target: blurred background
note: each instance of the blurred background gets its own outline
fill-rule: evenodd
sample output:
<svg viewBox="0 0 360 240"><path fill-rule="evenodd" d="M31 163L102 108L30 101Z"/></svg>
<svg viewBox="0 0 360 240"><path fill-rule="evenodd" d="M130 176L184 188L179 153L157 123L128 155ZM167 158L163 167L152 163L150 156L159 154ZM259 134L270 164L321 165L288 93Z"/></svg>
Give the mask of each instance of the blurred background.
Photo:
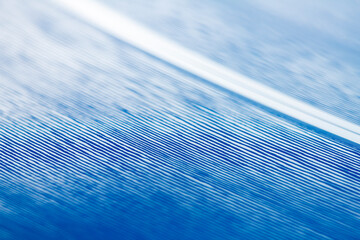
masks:
<svg viewBox="0 0 360 240"><path fill-rule="evenodd" d="M360 73L359 69L360 61L360 1L303 1L281 0L261 1L205 0L195 1L180 0L168 1L164 0L148 1L114 1L108 0L103 2L154 30L211 59L267 85L355 123L360 124Z"/></svg>

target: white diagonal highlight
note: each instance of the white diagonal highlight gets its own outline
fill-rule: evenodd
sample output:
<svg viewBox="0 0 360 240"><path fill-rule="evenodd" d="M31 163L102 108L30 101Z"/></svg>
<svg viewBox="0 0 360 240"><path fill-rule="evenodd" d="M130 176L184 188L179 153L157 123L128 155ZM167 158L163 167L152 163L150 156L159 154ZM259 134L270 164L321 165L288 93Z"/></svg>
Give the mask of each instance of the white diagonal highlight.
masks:
<svg viewBox="0 0 360 240"><path fill-rule="evenodd" d="M56 3L95 26L122 40L151 54L198 76L270 108L306 123L356 143L360 145L360 126L325 112L312 106L253 80L192 51L160 35L123 15L100 3L93 0L52 0Z"/></svg>

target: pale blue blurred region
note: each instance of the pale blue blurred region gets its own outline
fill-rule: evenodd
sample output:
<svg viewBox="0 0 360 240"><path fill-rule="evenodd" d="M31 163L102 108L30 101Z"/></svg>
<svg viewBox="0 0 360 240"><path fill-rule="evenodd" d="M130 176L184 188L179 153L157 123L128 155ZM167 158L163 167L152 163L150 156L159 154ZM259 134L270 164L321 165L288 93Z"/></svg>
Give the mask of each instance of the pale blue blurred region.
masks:
<svg viewBox="0 0 360 240"><path fill-rule="evenodd" d="M153 1L139 0L128 1L102 0L106 3L123 13L139 21L143 24L196 51L245 75L333 114L356 123L360 125L360 1L291 1L275 0L265 1L257 0L253 1L179 0L157 0Z"/></svg>

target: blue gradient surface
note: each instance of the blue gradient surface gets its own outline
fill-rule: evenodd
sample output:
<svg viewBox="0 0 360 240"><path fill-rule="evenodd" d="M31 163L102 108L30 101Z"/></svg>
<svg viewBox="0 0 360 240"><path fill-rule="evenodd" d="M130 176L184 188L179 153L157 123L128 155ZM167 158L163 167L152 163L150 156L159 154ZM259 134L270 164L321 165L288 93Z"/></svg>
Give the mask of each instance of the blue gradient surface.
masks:
<svg viewBox="0 0 360 240"><path fill-rule="evenodd" d="M0 1L0 63L0 239L343 239L360 239L360 209L360 148L332 135L324 133L258 105L222 89L136 49L82 22L44 1L14 1Z"/></svg>

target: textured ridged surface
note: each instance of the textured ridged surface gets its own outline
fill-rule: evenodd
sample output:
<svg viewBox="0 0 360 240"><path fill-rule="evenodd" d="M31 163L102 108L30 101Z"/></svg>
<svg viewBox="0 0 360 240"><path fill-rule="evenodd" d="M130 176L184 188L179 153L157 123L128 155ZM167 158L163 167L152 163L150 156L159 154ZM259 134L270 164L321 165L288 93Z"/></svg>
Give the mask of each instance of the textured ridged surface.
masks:
<svg viewBox="0 0 360 240"><path fill-rule="evenodd" d="M317 132L309 127L277 115L240 97L213 86L142 52L56 10L50 5L21 1L2 2L1 16L0 119L0 239L325 239L359 239L360 212L359 183L360 157L359 147Z"/></svg>

